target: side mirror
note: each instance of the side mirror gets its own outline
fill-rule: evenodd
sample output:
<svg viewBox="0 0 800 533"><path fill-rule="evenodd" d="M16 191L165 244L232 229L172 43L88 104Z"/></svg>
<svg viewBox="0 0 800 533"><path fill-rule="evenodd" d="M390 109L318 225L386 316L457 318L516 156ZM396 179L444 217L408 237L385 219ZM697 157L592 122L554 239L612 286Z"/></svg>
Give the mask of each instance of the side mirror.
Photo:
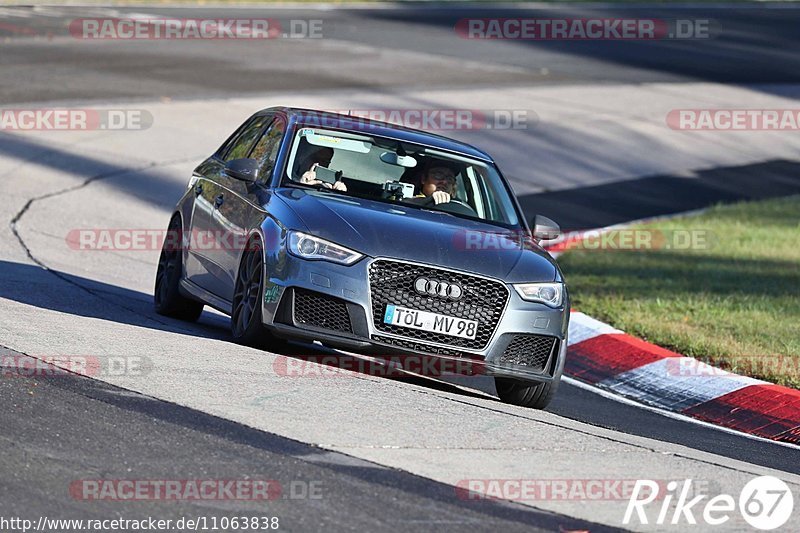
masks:
<svg viewBox="0 0 800 533"><path fill-rule="evenodd" d="M536 215L533 220L532 226L534 239L539 240L550 240L555 239L561 235L560 225L548 218L541 215Z"/></svg>
<svg viewBox="0 0 800 533"><path fill-rule="evenodd" d="M228 161L224 168L224 173L228 176L235 179L250 183L255 182L258 176L259 168L258 162L256 160L248 158L241 158Z"/></svg>

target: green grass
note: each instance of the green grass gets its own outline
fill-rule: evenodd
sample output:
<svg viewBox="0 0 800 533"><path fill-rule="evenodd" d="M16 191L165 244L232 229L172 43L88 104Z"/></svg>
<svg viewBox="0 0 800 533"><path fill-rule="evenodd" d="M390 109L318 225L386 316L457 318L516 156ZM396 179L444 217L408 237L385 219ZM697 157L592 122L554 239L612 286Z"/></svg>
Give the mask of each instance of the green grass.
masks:
<svg viewBox="0 0 800 533"><path fill-rule="evenodd" d="M788 198L713 207L704 214L633 226L638 229L656 230L669 237L664 241L656 237L653 242L670 242L674 231L689 230L699 235L712 235L709 245L686 249L634 250L570 250L558 258L570 290L573 307L650 342L731 370L800 389L800 195Z"/></svg>

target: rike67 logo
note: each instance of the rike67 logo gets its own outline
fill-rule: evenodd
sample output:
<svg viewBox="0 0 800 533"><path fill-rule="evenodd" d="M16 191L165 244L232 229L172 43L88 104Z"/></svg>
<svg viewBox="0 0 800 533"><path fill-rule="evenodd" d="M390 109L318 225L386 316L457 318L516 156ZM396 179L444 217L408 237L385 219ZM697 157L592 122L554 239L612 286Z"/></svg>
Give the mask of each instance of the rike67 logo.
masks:
<svg viewBox="0 0 800 533"><path fill-rule="evenodd" d="M730 522L738 514L752 527L761 530L774 530L787 523L793 512L793 495L787 484L774 476L761 476L748 482L741 491L737 502L733 496L726 494L720 494L710 498L705 494L696 495L692 494L692 480L686 478L680 486L676 480L667 484L665 493L661 493L659 484L651 480L637 480L627 506L622 523L628 526L634 518L641 524L673 525L682 524L713 526L719 526ZM657 514L654 520L653 513L657 509Z"/></svg>

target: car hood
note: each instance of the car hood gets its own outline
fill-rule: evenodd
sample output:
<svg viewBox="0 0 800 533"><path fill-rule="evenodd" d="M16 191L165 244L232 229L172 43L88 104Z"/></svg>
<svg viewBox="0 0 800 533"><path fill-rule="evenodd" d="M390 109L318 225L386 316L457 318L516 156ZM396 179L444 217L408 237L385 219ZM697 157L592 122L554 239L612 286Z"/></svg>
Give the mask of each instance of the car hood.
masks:
<svg viewBox="0 0 800 533"><path fill-rule="evenodd" d="M296 228L373 257L386 257L429 264L477 273L511 282L554 281L559 274L555 262L545 251L528 239L518 239L521 232L453 216L445 213L352 197L328 192L295 188L281 188L276 195L288 205L305 224L307 228Z"/></svg>

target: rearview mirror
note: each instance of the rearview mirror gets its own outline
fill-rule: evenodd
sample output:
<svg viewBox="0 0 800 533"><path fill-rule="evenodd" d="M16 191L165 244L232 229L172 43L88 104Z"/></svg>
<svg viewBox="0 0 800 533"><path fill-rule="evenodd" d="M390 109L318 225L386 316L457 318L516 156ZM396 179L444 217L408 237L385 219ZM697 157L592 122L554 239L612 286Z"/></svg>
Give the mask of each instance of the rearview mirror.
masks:
<svg viewBox="0 0 800 533"><path fill-rule="evenodd" d="M560 226L552 220L541 215L535 215L533 222L533 238L539 240L550 240L555 239L560 236L561 233Z"/></svg>
<svg viewBox="0 0 800 533"><path fill-rule="evenodd" d="M394 152L388 151L382 153L380 157L382 161L392 165L408 168L412 168L416 167L417 161L414 157L406 155L400 155Z"/></svg>
<svg viewBox="0 0 800 533"><path fill-rule="evenodd" d="M255 182L258 176L259 166L256 160L248 158L239 158L227 162L224 168L224 173L228 176L235 179L250 183Z"/></svg>

